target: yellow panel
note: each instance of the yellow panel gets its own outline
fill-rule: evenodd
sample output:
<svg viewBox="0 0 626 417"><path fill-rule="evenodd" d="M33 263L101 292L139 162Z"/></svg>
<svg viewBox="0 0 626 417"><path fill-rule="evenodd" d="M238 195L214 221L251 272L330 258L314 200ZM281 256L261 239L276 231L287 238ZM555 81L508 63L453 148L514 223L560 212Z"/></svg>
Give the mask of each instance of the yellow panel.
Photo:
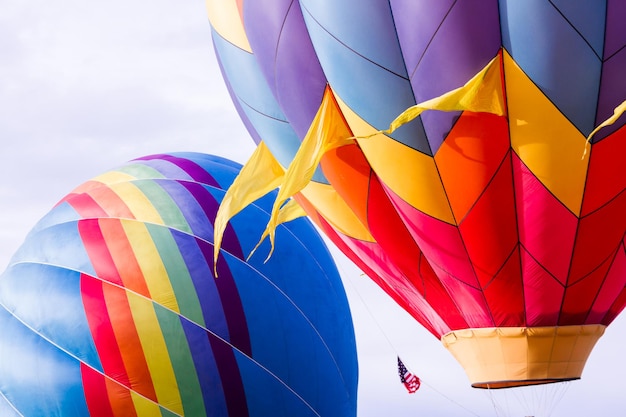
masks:
<svg viewBox="0 0 626 417"><path fill-rule="evenodd" d="M333 188L329 185L311 181L301 192L310 203L314 205L321 215L333 226L342 233L352 238L363 241L371 242L375 241L369 232L345 202Z"/></svg>
<svg viewBox="0 0 626 417"><path fill-rule="evenodd" d="M157 303L178 313L180 312L172 286L168 275L159 253L145 224L136 221L128 220L122 220L122 225L132 249L133 253L142 272L151 297Z"/></svg>
<svg viewBox="0 0 626 417"><path fill-rule="evenodd" d="M455 223L454 218L433 158L392 139L384 134L374 134L378 131L361 118L344 103L339 97L335 96L347 122L356 137L375 135L365 139L358 139L358 143L374 171L383 183L410 205L431 216L451 224Z"/></svg>
<svg viewBox="0 0 626 417"><path fill-rule="evenodd" d="M118 195L132 213L136 219L144 222L165 225L160 215L153 205L140 189L130 182L121 182L121 183L110 184L110 189Z"/></svg>
<svg viewBox="0 0 626 417"><path fill-rule="evenodd" d="M140 341L153 383L159 404L176 413L183 415L183 406L175 376L167 348L152 301L131 292L127 292L128 300ZM147 416L160 415L160 414L143 414Z"/></svg>
<svg viewBox="0 0 626 417"><path fill-rule="evenodd" d="M512 148L521 159L541 182L576 215L580 213L588 163L589 159L588 155L581 161L585 149L586 139L530 80L505 51L504 59L505 77L507 94L511 141Z"/></svg>
<svg viewBox="0 0 626 417"><path fill-rule="evenodd" d="M528 328L524 327L478 328L453 331L441 337L441 341L463 367L473 386L481 388L501 388L546 383L576 379L580 378L587 359L597 341L604 333L605 325L576 325L574 326L544 327Z"/></svg>
<svg viewBox="0 0 626 417"><path fill-rule="evenodd" d="M92 179L92 181L96 181L108 185L124 182L132 181L135 177L127 173L116 171L111 171L100 175Z"/></svg>
<svg viewBox="0 0 626 417"><path fill-rule="evenodd" d="M236 0L206 0L206 5L209 21L217 33L228 41L245 51L252 52L243 24L238 8Z"/></svg>
<svg viewBox="0 0 626 417"><path fill-rule="evenodd" d="M161 412L159 407L157 404L131 390L131 397L138 417L146 417L161 416Z"/></svg>

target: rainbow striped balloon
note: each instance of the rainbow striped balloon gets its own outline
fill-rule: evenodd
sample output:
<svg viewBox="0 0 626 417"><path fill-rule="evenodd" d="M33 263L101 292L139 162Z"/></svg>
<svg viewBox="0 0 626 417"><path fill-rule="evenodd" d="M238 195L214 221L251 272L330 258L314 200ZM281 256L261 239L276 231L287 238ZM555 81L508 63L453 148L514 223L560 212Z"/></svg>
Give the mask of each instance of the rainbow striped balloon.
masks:
<svg viewBox="0 0 626 417"><path fill-rule="evenodd" d="M221 199L241 167L220 157L191 153L177 153L139 158L83 184L59 202L31 231L0 280L0 415L5 416L350 416L356 415L357 362L354 333L347 299L333 260L311 223L303 218L280 227L278 243L271 259L264 263L268 248L263 244L249 262L244 261L266 224L273 197L260 200L236 216L227 229L218 264L218 278L213 277L213 221Z"/></svg>

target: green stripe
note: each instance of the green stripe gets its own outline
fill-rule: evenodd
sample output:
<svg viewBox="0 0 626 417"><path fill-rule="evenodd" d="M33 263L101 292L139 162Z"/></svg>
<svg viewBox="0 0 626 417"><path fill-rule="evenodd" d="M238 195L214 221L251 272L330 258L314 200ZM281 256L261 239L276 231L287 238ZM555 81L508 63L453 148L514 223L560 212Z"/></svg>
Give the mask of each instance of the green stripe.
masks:
<svg viewBox="0 0 626 417"><path fill-rule="evenodd" d="M207 416L200 384L186 336L182 327L179 316L173 312L154 302L156 313L166 344L181 398L185 416ZM167 416L173 416L176 414L163 414L164 410L162 408L162 415Z"/></svg>
<svg viewBox="0 0 626 417"><path fill-rule="evenodd" d="M144 165L141 163L132 163L116 168L116 171L122 172L132 176L138 179L143 179L166 178L163 174L151 167Z"/></svg>
<svg viewBox="0 0 626 417"><path fill-rule="evenodd" d="M200 302L192 279L186 264L174 239L169 229L159 225L145 224L157 249L162 262L165 268L172 286L181 315L198 324L203 327L206 327Z"/></svg>
<svg viewBox="0 0 626 417"><path fill-rule="evenodd" d="M165 190L160 185L153 181L149 180L138 180L133 182L134 185L143 192L143 193L151 202L160 215L166 225L169 227L181 230L188 233L192 233L191 227L189 225L177 204Z"/></svg>

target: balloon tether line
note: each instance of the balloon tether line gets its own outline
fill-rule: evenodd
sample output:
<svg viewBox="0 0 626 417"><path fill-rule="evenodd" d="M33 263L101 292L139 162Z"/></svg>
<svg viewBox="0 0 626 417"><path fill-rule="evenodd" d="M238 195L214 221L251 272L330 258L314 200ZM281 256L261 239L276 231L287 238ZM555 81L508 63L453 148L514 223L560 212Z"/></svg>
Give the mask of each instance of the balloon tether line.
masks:
<svg viewBox="0 0 626 417"><path fill-rule="evenodd" d="M350 274L344 274L348 276L348 280L351 286L354 291L370 317L376 326L383 335L389 345L396 354L398 356L400 356L398 350L388 336L366 303L350 277ZM432 385L427 383L420 377L421 384L428 387L433 391L457 406L463 409L474 416L481 417L480 415L469 409L438 390ZM363 273L360 275L365 276L365 274Z"/></svg>

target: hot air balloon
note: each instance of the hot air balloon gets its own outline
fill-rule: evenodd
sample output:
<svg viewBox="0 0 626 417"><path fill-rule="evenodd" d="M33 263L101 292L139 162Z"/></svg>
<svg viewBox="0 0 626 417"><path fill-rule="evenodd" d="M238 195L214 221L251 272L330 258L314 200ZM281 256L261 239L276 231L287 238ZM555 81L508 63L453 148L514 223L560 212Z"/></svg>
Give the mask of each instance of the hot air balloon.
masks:
<svg viewBox="0 0 626 417"><path fill-rule="evenodd" d="M444 344L463 366L474 388L502 388L579 379L592 347L626 305L626 171L623 167L626 150L626 117L621 117L626 97L626 31L622 23L626 7L619 1L577 2L537 0L470 1L331 0L211 1L207 3L216 53L234 104L259 149L250 162L273 168L286 198L292 194L328 237L402 307ZM272 181L257 181L257 186L272 189ZM284 199L277 200L273 216L280 212Z"/></svg>
<svg viewBox="0 0 626 417"><path fill-rule="evenodd" d="M267 219L272 197L262 199L239 214L227 229L218 264L219 278L213 277L213 218L225 191L241 168L238 164L219 157L192 153L174 153L141 157L86 182L62 199L31 231L0 279L0 413L4 416L342 416L356 416L357 363L354 332L345 292L330 254L311 222L302 217L280 229L280 240L271 259L265 262L264 247L247 261L243 254L251 251Z"/></svg>

